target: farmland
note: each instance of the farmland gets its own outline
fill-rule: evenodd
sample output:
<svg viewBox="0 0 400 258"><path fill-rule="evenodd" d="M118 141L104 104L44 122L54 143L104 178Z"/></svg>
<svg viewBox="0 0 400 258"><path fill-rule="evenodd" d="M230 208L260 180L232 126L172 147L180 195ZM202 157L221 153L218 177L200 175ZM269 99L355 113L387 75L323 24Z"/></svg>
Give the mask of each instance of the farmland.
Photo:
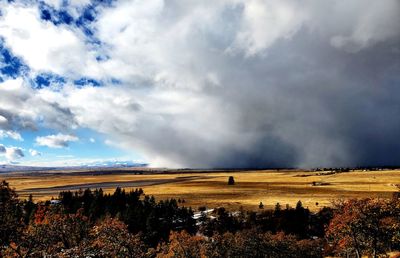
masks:
<svg viewBox="0 0 400 258"><path fill-rule="evenodd" d="M105 192L111 192L118 186L128 190L138 188L142 188L147 195L153 195L158 199L176 198L186 200L182 205L198 208L199 206L216 207L222 206L230 210L236 210L241 207L251 210L257 210L260 202L264 203L264 208L272 208L277 204L295 206L297 201L301 200L304 206L312 210L317 210L321 207L331 205L333 201L342 199L372 197L383 198L390 198L393 192L398 191L396 184L400 184L400 170L364 171L356 171L337 173L303 171L299 170L215 171L173 170L148 170L140 171L132 169L117 171L72 171L56 172L52 171L34 172L17 172L0 174L0 179L8 181L17 191L22 198L26 198L31 193L36 201L57 198L59 191L84 189L89 187L93 189L101 187ZM227 185L228 176L234 176L235 185Z"/></svg>

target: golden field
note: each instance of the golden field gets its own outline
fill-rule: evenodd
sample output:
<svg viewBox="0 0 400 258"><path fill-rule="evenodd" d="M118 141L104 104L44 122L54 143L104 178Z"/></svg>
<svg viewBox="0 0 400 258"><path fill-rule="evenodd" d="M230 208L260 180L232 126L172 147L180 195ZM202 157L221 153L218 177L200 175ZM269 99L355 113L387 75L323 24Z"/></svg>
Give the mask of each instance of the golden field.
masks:
<svg viewBox="0 0 400 258"><path fill-rule="evenodd" d="M242 206L246 209L257 210L260 202L267 208L272 208L278 201L283 207L287 204L295 206L297 201L301 200L304 206L314 210L331 205L332 201L340 199L369 197L390 198L393 192L398 190L395 185L400 183L400 170L372 171L357 171L324 175L324 172L313 172L290 170L285 171L267 170L263 171L237 171L233 172L193 171L186 171L182 172L176 171L154 173L150 172L140 175L127 172L123 173L98 174L94 172L90 174L81 174L73 172L57 173L56 174L42 172L0 174L0 179L5 179L15 188L21 197L26 197L32 193L35 200L44 200L57 197L59 191L68 189L75 190L88 187L95 188L100 187L107 192L112 192L116 186L120 186L127 190L141 187L147 195L154 195L157 199L178 198L185 200L184 206L190 206L196 209L200 206L206 206L210 208L222 206L231 210L235 210ZM231 186L227 185L229 175L235 178L235 185ZM314 181L317 185L313 186Z"/></svg>

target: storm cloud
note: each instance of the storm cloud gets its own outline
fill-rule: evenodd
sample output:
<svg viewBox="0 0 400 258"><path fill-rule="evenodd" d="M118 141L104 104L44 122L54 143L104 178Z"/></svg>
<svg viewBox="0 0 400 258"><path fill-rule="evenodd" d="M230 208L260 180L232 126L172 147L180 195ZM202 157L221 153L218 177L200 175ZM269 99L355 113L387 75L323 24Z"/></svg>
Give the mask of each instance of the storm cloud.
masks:
<svg viewBox="0 0 400 258"><path fill-rule="evenodd" d="M79 87L67 81L61 88L26 89L28 99L37 103L34 114L28 112L20 113L20 106L10 102L11 91L0 101L9 104L5 108L0 105L0 125L23 118L33 129L38 121L38 114L45 114L40 122L65 131L72 131L78 127L89 128L105 134L120 148L140 153L152 166L197 167L305 167L328 166L381 166L400 165L400 16L400 1L392 0L367 3L361 0L343 1L282 1L116 1L110 6L96 6L96 18L87 27L92 30L91 36L85 35L77 24L58 25L40 19L40 11L35 4L10 4L3 7L0 23L0 32L7 47L30 67L30 75L45 71L73 79L89 76L102 84ZM29 28L22 23L12 23L19 13L25 13L29 19ZM42 47L37 35L45 35L50 40ZM70 7L70 13L78 12L83 7ZM88 38L95 38L98 43L93 44ZM46 59L40 57L41 47Z"/></svg>

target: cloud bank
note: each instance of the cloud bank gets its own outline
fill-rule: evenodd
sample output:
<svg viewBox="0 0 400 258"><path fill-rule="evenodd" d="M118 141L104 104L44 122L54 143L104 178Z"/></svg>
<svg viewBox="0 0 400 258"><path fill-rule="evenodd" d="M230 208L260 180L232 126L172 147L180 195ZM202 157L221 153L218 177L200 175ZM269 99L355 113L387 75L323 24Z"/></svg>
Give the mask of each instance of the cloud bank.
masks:
<svg viewBox="0 0 400 258"><path fill-rule="evenodd" d="M48 2L49 15L43 18L43 8L38 4L15 3L3 5L0 20L0 33L6 47L29 67L29 71L22 75L3 81L0 86L0 127L5 130L34 129L39 125L60 130L65 133L37 138L37 144L52 147L66 147L70 141L78 140L71 136L75 128L89 128L105 134L122 148L139 153L154 166L207 167L266 167L361 166L400 165L400 105L398 99L400 87L400 2L395 0L366 4L362 0L321 2L310 0L300 4L296 1L264 1L260 0L204 2L155 0L151 1L115 1L106 7L87 2L64 7L56 1ZM45 87L28 87L35 76L44 73L53 75ZM54 18L63 7L71 16L71 20L63 22ZM93 15L91 19L79 14L90 9Z"/></svg>

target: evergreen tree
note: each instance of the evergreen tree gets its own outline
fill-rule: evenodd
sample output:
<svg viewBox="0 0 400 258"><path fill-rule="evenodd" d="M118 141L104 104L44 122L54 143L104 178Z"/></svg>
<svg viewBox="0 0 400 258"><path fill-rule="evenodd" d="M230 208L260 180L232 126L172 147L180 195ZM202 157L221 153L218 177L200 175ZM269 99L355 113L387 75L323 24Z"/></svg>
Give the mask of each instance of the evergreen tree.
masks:
<svg viewBox="0 0 400 258"><path fill-rule="evenodd" d="M10 242L17 240L22 231L24 226L23 219L23 211L20 202L16 193L14 189L13 190L5 180L0 183L0 250L10 244Z"/></svg>
<svg viewBox="0 0 400 258"><path fill-rule="evenodd" d="M228 181L228 185L234 185L235 183L234 177L233 176L229 176Z"/></svg>

